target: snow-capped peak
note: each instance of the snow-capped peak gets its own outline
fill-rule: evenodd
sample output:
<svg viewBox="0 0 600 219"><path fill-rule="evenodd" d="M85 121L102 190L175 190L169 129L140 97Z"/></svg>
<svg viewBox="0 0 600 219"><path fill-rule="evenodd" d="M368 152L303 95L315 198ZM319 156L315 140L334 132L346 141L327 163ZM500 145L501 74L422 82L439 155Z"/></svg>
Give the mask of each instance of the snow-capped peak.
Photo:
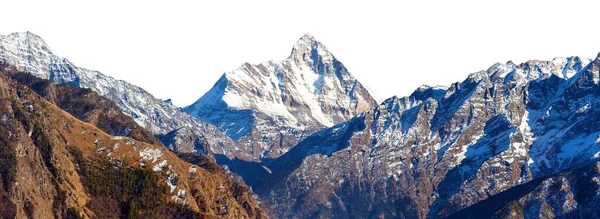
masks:
<svg viewBox="0 0 600 219"><path fill-rule="evenodd" d="M30 32L26 31L27 32L17 32L6 35L0 35L0 39L5 46L11 46L28 45L20 48L39 48L51 53L52 51L46 43L41 37Z"/></svg>
<svg viewBox="0 0 600 219"><path fill-rule="evenodd" d="M356 114L366 110L377 104L370 92L350 74L344 66L329 52L327 48L310 35L305 34L294 45L289 58L276 62L270 61L255 65L247 63L232 71L226 72L216 85L200 99L184 110L199 119L214 124L231 137L242 142L247 141L251 150L261 149L260 155L276 156L286 151L297 143L302 137L314 132L321 128L328 127L346 120Z"/></svg>
<svg viewBox="0 0 600 219"><path fill-rule="evenodd" d="M14 66L21 71L29 72L43 78L49 78L49 72L51 72L52 68L51 62L61 62L63 60L56 56L42 38L30 32L21 32L17 33L13 33L6 35L0 35L0 59L5 61Z"/></svg>

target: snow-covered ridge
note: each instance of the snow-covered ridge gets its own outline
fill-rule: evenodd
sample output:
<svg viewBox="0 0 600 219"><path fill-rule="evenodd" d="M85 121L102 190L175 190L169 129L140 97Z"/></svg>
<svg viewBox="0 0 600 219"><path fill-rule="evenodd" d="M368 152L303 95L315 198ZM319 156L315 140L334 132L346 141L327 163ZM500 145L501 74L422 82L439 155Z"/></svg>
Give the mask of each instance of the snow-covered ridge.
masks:
<svg viewBox="0 0 600 219"><path fill-rule="evenodd" d="M496 63L486 70L473 73L468 78L480 79L483 77L490 77L494 79L501 79L512 80L516 75L519 83L525 83L532 80L542 79L551 75L554 75L563 79L568 79L572 77L580 70L591 62L591 59L583 58L576 56L572 56L568 57L556 57L549 61L531 60L524 62L520 64L516 64L511 61L504 63Z"/></svg>
<svg viewBox="0 0 600 219"><path fill-rule="evenodd" d="M212 152L225 154L231 157L236 143L218 131L216 127L209 124L203 123L183 112L177 107L166 101L156 98L142 88L89 69L78 67L66 59L55 55L42 38L29 32L23 33L14 33L7 35L0 35L0 58L21 71L27 72L35 76L58 83L66 83L77 87L88 88L114 101L124 113L131 116L138 124L147 129L153 134L161 136L166 135L172 139L161 139L171 149L176 149L181 152L191 152L208 151L204 147L213 146Z"/></svg>

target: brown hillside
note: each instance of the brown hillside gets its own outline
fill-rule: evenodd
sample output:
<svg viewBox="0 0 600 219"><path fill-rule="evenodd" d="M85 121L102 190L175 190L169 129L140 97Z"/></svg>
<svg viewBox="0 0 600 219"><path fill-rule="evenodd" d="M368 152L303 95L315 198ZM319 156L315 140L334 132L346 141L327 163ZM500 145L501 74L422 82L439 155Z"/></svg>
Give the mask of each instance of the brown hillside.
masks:
<svg viewBox="0 0 600 219"><path fill-rule="evenodd" d="M70 216L89 218L121 218L142 217L146 218L189 217L261 218L266 216L247 190L236 183L219 167L210 168L197 166L183 161L161 145L150 144L125 137L113 137L91 124L81 121L38 95L26 86L0 75L0 172L2 184L0 191L0 214L10 217L25 218L60 218Z"/></svg>
<svg viewBox="0 0 600 219"><path fill-rule="evenodd" d="M0 61L0 73L5 74L12 79L30 88L45 99L79 119L92 124L109 134L115 136L127 136L137 140L153 144L163 144L149 132L140 126L130 117L122 113L119 107L110 100L88 89L75 87L65 84L55 84L48 80L38 78L30 74L21 72Z"/></svg>

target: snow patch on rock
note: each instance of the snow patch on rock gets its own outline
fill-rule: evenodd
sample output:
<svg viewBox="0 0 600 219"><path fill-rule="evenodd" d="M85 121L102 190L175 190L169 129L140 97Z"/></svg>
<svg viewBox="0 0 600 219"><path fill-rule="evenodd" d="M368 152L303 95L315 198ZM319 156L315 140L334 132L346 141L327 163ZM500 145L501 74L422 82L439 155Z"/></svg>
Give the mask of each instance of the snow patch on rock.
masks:
<svg viewBox="0 0 600 219"><path fill-rule="evenodd" d="M153 167L152 170L156 172L161 171L163 168L164 167L167 165L167 160L164 160L162 161L158 164Z"/></svg>
<svg viewBox="0 0 600 219"><path fill-rule="evenodd" d="M147 160L152 162L153 163L157 162L159 160L164 156L162 151L158 149L152 148L145 148L139 152L139 156L143 159L141 160Z"/></svg>

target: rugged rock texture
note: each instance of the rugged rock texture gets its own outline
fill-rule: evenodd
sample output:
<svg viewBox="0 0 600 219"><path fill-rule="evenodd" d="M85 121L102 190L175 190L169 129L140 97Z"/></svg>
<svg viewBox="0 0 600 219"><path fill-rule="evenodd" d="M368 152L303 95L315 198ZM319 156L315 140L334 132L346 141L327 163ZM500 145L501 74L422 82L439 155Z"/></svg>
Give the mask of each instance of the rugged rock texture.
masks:
<svg viewBox="0 0 600 219"><path fill-rule="evenodd" d="M497 64L486 70L471 74L465 81L446 87L421 87L408 97L388 99L379 106L348 121L309 136L283 156L258 163L231 163L232 171L239 172L266 204L276 210L279 217L370 217L439 218L447 216L507 189L598 159L600 152L600 121L599 82L600 57L592 61L571 57L544 61L530 61L518 65L511 63ZM249 169L257 173L246 174Z"/></svg>
<svg viewBox="0 0 600 219"><path fill-rule="evenodd" d="M111 100L118 105L122 112L131 117L141 126L160 138L166 146L179 152L194 152L211 151L222 154L232 158L237 157L244 159L251 159L244 154L239 153L235 148L239 148L237 143L222 133L215 127L209 124L203 123L185 113L168 101L164 101L156 98L141 88L123 81L112 78L101 73L76 66L66 59L55 55L43 39L29 32L15 33L8 35L0 35L0 60L16 67L18 71L27 72L37 77L60 84L64 83L76 87L87 88ZM197 139L192 142L188 139Z"/></svg>
<svg viewBox="0 0 600 219"><path fill-rule="evenodd" d="M450 216L449 218L566 218L600 218L600 193L600 162L590 165L563 172L531 181L522 185L516 186L469 207L457 213Z"/></svg>
<svg viewBox="0 0 600 219"><path fill-rule="evenodd" d="M304 35L294 46L288 59L277 62L269 61L257 65L245 64L235 70L224 73L214 87L193 104L183 109L202 121L216 125L226 134L244 145L249 154L255 158L268 158L277 157L286 152L306 136L326 127L345 121L355 115L375 106L378 102L367 89L351 75L343 65L324 46L309 35Z"/></svg>
<svg viewBox="0 0 600 219"><path fill-rule="evenodd" d="M258 218L265 216L247 190L233 181L228 174L208 159L204 159L202 167L185 162L161 145L153 145L125 137L110 136L91 124L83 122L42 98L26 86L0 75L0 172L2 184L0 191L0 212L3 216L20 218L109 217L199 217Z"/></svg>

